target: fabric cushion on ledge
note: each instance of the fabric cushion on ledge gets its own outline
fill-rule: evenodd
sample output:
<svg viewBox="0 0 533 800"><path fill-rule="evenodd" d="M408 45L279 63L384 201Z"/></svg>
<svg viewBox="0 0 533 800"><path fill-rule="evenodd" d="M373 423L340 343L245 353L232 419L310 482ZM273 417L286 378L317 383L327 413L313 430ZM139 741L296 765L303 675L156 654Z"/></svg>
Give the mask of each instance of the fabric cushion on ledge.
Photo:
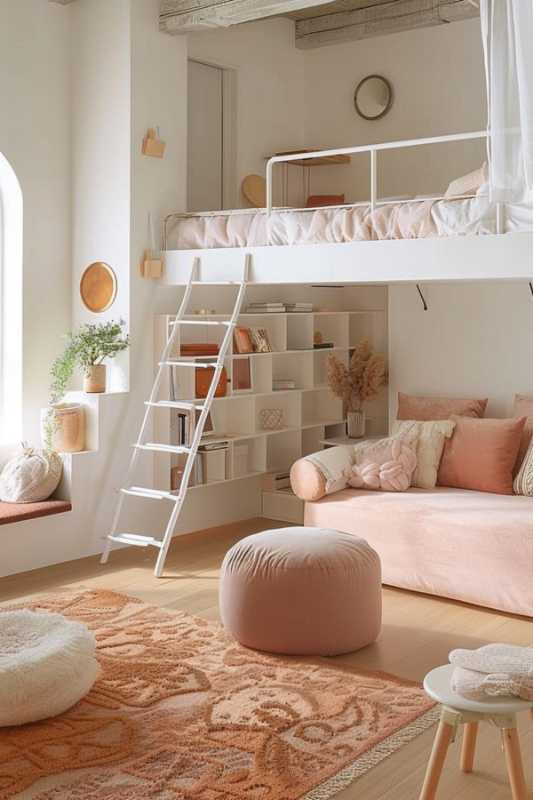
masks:
<svg viewBox="0 0 533 800"><path fill-rule="evenodd" d="M529 447L533 434L533 397L528 397L520 394L516 394L514 400L513 417L518 418L523 416L527 417L515 466L515 476L520 469Z"/></svg>
<svg viewBox="0 0 533 800"><path fill-rule="evenodd" d="M513 494L513 470L526 420L525 416L515 419L477 419L455 416L456 427L453 436L445 445L438 476L439 485L503 494Z"/></svg>
<svg viewBox="0 0 533 800"><path fill-rule="evenodd" d="M488 399L471 399L407 395L399 391L398 396L398 407L397 420L431 421L449 419L454 415L480 418L484 416Z"/></svg>
<svg viewBox="0 0 533 800"><path fill-rule="evenodd" d="M336 655L354 651L367 645L377 639L381 626L381 567L378 555L364 540L351 534L328 529L293 527L267 531L249 536L236 543L227 553L222 564L220 580L220 612L224 628L245 647L267 652L294 655Z"/></svg>
<svg viewBox="0 0 533 800"><path fill-rule="evenodd" d="M393 435L405 433L412 431L417 433L416 455L417 465L412 480L412 486L419 488L430 489L436 486L439 467L446 439L452 436L455 426L455 422L451 420L421 421L394 421L393 428Z"/></svg>

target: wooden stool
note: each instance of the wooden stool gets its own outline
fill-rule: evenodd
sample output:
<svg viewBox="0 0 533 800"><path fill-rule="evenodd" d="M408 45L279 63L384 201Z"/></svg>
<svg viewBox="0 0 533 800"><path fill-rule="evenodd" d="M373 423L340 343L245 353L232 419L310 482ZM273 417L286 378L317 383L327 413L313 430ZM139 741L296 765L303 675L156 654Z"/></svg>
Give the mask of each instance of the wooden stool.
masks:
<svg viewBox="0 0 533 800"><path fill-rule="evenodd" d="M533 709L533 702L507 697L489 698L485 701L469 700L451 691L451 679L454 667L450 664L433 669L424 679L424 689L429 696L441 704L441 714L439 723L419 800L434 800L449 745L454 740L458 726L464 723L464 733L461 754L461 769L467 773L472 771L479 722L491 722L500 729L513 800L526 800L527 794L516 723L516 715L520 712Z"/></svg>

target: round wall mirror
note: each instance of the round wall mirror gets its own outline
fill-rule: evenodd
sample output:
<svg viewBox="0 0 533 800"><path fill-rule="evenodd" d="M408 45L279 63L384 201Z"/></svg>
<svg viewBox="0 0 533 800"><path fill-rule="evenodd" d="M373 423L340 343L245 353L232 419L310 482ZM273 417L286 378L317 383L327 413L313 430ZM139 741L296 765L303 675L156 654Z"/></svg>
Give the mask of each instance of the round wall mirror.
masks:
<svg viewBox="0 0 533 800"><path fill-rule="evenodd" d="M354 95L354 103L357 113L366 120L375 120L381 118L390 110L393 100L393 92L392 87L388 80L381 76L377 75L370 75L361 80L357 86Z"/></svg>
<svg viewBox="0 0 533 800"><path fill-rule="evenodd" d="M95 313L100 313L106 310L111 306L115 299L117 291L117 282L115 274L112 268L107 264L103 262L95 262L87 267L82 276L80 283L80 292L81 298L86 308Z"/></svg>

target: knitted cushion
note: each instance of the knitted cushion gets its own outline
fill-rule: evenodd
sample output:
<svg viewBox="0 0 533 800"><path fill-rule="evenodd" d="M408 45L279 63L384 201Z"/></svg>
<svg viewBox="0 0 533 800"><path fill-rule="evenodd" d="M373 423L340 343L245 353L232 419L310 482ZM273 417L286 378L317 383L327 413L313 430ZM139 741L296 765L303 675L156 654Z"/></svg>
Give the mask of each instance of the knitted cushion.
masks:
<svg viewBox="0 0 533 800"><path fill-rule="evenodd" d="M32 503L44 500L51 496L59 484L62 473L62 461L56 452L35 451L30 448L24 448L22 453L16 456L5 465L0 475L0 500L13 503Z"/></svg>

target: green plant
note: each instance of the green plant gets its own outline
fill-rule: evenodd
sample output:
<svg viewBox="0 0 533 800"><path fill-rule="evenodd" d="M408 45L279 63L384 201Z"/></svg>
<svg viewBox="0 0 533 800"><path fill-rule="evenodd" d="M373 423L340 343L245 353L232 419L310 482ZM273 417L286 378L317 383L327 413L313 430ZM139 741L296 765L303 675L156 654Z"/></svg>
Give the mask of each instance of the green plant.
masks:
<svg viewBox="0 0 533 800"><path fill-rule="evenodd" d="M100 364L107 358L113 358L120 352L126 349L129 345L129 336L122 336L122 330L125 325L124 320L118 322L110 321L105 323L95 324L86 324L81 327L78 332L70 335L70 340L75 352L75 359L82 369L86 370L92 366Z"/></svg>
<svg viewBox="0 0 533 800"><path fill-rule="evenodd" d="M49 393L49 408L44 425L45 445L47 450L52 450L52 438L57 426L53 406L62 400L77 365L86 371L92 366L100 364L107 358L113 358L120 352L128 348L129 344L129 335L123 335L124 321L120 320L96 324L83 324L76 333L70 332L67 336L67 344L63 353L54 360L50 371L51 381Z"/></svg>

